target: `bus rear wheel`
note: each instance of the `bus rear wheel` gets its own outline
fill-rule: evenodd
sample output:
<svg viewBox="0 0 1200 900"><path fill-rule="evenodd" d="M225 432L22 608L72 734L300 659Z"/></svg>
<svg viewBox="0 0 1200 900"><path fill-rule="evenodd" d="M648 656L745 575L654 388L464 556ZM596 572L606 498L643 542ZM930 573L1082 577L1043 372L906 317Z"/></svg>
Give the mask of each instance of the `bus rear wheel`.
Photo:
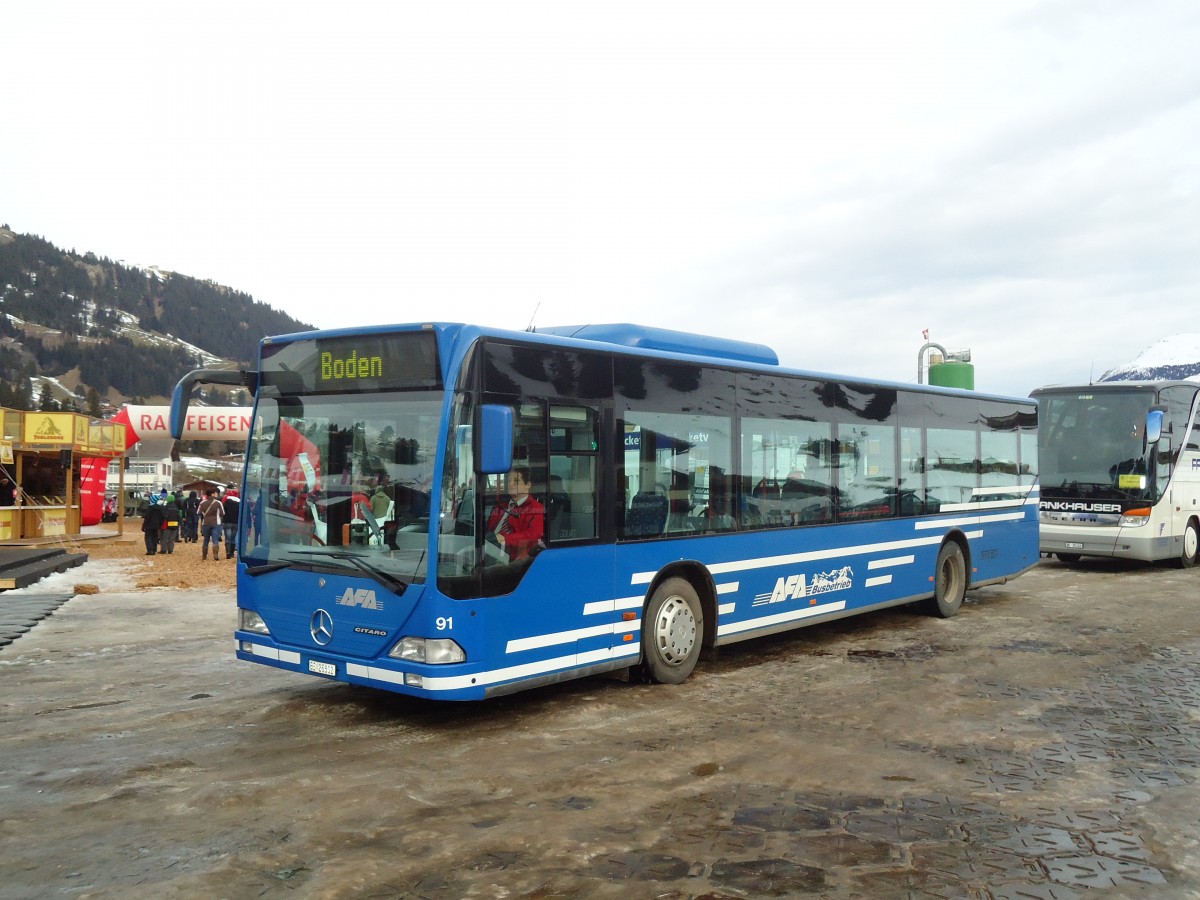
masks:
<svg viewBox="0 0 1200 900"><path fill-rule="evenodd" d="M965 559L960 545L953 541L946 541L939 551L935 567L935 595L927 601L927 608L930 613L942 618L948 618L957 614L961 608L965 595L967 584L967 573Z"/></svg>
<svg viewBox="0 0 1200 900"><path fill-rule="evenodd" d="M694 669L701 651L704 629L703 611L697 594L693 586L683 578L673 577L664 581L654 592L645 610L642 632L642 676L649 682L667 684L679 684L688 678Z"/></svg>
<svg viewBox="0 0 1200 900"><path fill-rule="evenodd" d="M1183 568L1191 568L1196 565L1200 554L1200 531L1198 531L1197 521L1193 519L1186 524L1182 539L1182 549L1178 564Z"/></svg>

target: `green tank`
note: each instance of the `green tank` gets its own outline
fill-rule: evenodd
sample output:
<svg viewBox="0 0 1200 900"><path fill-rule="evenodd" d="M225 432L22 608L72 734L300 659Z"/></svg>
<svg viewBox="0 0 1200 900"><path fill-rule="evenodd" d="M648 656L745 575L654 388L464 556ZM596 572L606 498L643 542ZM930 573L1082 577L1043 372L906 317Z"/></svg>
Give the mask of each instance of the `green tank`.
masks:
<svg viewBox="0 0 1200 900"><path fill-rule="evenodd" d="M930 385L970 390L974 390L974 371L972 363L953 361L930 365L928 371L928 380Z"/></svg>

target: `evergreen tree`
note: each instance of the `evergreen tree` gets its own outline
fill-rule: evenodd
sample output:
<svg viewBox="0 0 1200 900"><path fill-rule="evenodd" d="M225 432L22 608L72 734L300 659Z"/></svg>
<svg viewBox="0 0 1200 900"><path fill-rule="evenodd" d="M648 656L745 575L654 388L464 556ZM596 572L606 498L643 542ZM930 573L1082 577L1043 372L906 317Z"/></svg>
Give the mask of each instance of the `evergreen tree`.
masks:
<svg viewBox="0 0 1200 900"><path fill-rule="evenodd" d="M55 401L48 383L43 382L41 388L38 403L38 409L42 411L58 411L60 408L59 404Z"/></svg>
<svg viewBox="0 0 1200 900"><path fill-rule="evenodd" d="M22 410L33 410L33 396L32 379L36 371L31 363L24 371L18 382L16 391L14 393L14 408Z"/></svg>

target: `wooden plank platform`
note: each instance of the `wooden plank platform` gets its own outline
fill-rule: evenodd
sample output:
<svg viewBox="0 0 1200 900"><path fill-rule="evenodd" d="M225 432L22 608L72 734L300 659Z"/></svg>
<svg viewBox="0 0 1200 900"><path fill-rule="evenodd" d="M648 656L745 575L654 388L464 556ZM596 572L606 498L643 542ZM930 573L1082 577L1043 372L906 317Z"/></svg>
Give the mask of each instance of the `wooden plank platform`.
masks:
<svg viewBox="0 0 1200 900"><path fill-rule="evenodd" d="M85 562L88 558L86 553L73 553L57 548L24 548L0 547L0 591L26 587L55 572L64 572Z"/></svg>

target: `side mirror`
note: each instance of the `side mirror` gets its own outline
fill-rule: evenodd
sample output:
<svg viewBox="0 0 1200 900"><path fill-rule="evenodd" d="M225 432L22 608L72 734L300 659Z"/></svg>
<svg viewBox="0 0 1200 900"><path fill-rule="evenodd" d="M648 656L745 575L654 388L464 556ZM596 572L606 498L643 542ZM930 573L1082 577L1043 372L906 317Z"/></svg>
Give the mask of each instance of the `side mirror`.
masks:
<svg viewBox="0 0 1200 900"><path fill-rule="evenodd" d="M480 443L478 455L480 472L484 474L506 474L512 466L514 416L512 407L500 405L482 405L480 409Z"/></svg>
<svg viewBox="0 0 1200 900"><path fill-rule="evenodd" d="M1152 445L1157 443L1161 439L1164 414L1163 409L1155 408L1148 412L1146 420L1145 436L1147 445Z"/></svg>
<svg viewBox="0 0 1200 900"><path fill-rule="evenodd" d="M184 375L178 383L173 393L170 409L170 429L172 438L180 440L186 427L186 419L192 390L199 383L204 383L246 387L252 394L256 391L258 383L258 372L234 370L197 369Z"/></svg>

